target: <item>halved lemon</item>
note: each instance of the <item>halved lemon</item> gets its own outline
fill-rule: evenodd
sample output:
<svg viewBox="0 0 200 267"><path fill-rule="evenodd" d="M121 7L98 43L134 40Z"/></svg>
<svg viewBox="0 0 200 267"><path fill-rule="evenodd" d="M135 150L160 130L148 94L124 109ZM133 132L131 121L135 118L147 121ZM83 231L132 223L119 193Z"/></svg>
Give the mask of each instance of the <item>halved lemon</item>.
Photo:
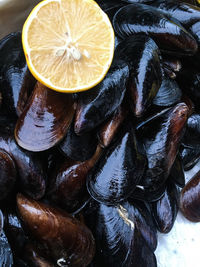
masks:
<svg viewBox="0 0 200 267"><path fill-rule="evenodd" d="M48 87L60 92L72 93L86 90L92 88L102 80L106 74L112 62L114 51L114 32L112 26L108 17L93 0L44 0L37 5L32 11L28 17L23 27L22 36L22 42L28 66L31 72L36 79Z"/></svg>

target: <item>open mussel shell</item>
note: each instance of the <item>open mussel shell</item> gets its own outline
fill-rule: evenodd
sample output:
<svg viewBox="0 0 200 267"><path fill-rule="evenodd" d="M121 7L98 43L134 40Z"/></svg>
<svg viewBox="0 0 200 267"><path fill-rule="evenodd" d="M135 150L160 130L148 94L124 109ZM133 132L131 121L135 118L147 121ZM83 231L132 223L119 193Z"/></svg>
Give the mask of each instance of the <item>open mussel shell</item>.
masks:
<svg viewBox="0 0 200 267"><path fill-rule="evenodd" d="M156 266L156 259L153 252L146 242L141 233L139 225L138 226L136 222L141 215L138 209L131 205L127 202L117 206L107 206L103 204L99 204L99 207L90 215L91 217L90 225L93 230L96 242L97 248L96 257L95 255L94 265L100 267L100 266L111 267L119 266L120 267L125 266L129 267L134 266L141 267L145 267L149 266L154 267ZM148 232L149 228L146 228L147 232Z"/></svg>
<svg viewBox="0 0 200 267"><path fill-rule="evenodd" d="M1 78L0 83L0 89L2 96L2 111L7 114L19 115L21 114L30 95L34 87L36 81L33 77L28 69L25 58L22 46L21 39L21 33L17 32L10 34L0 41L0 56L1 60L0 65L0 74Z"/></svg>
<svg viewBox="0 0 200 267"><path fill-rule="evenodd" d="M113 23L115 31L120 38L125 38L131 35L138 33L144 33L150 36L157 44L160 48L169 53L176 53L176 55L187 54L192 55L197 51L198 47L197 43L193 36L182 27L180 23L176 20L172 18L168 19L165 13L158 9L157 8L141 4L135 3L136 4L131 4L121 8L115 15L113 19Z"/></svg>
<svg viewBox="0 0 200 267"><path fill-rule="evenodd" d="M126 117L128 112L124 106L122 104L108 120L100 129L98 135L99 140L101 145L104 147L108 147L112 142L115 138L118 131L120 127L124 121Z"/></svg>
<svg viewBox="0 0 200 267"><path fill-rule="evenodd" d="M177 185L182 188L183 187L185 186L185 175L184 170L183 163L179 155L178 155L175 160L173 165L171 169L170 176L169 176L172 182L173 182Z"/></svg>
<svg viewBox="0 0 200 267"><path fill-rule="evenodd" d="M75 133L79 135L92 130L103 122L111 116L114 112L121 104L124 98L126 90L127 83L129 76L129 70L128 66L124 61L120 60L115 55L112 65L103 81L101 82L91 90L87 92L81 93L79 95L78 103L76 111L75 122Z"/></svg>
<svg viewBox="0 0 200 267"><path fill-rule="evenodd" d="M146 172L139 184L139 185L144 186L145 191L149 192L150 197L152 193L152 200L159 199L159 192L160 194L160 198L163 193L164 186L167 178L170 172L177 155L182 137L184 133L185 125L187 121L189 109L185 103L180 103L175 106L171 108L155 119L149 121L138 129L137 133L140 137L145 149L148 162L148 167Z"/></svg>
<svg viewBox="0 0 200 267"><path fill-rule="evenodd" d="M177 215L178 209L178 203L179 193L177 189L175 184L171 182L168 182L166 190L164 195L157 201L152 203L152 213L158 230L162 233L169 233L171 230L174 224Z"/></svg>
<svg viewBox="0 0 200 267"><path fill-rule="evenodd" d="M181 211L186 218L191 221L196 222L200 222L200 211L199 207L200 203L200 170L199 172L195 174L192 178L185 186L182 190L181 192L180 199L180 207Z"/></svg>
<svg viewBox="0 0 200 267"><path fill-rule="evenodd" d="M160 61L160 53L158 47L154 41L150 37L140 34L142 35L134 35L122 41L117 47L115 51L121 58L125 59L130 66L130 75L129 86L131 98L130 105L136 117L141 117L150 105L153 99L156 95L161 84L162 80L162 73Z"/></svg>
<svg viewBox="0 0 200 267"><path fill-rule="evenodd" d="M161 0L154 0L153 4L152 5L160 9L160 10L165 12L170 16L178 20L183 26L187 27L196 22L200 21L200 9L192 5L175 0L171 1Z"/></svg>
<svg viewBox="0 0 200 267"><path fill-rule="evenodd" d="M46 186L46 164L44 158L42 155L23 150L15 142L13 134L14 130L14 126L12 122L8 125L4 124L4 120L0 118L0 149L4 150L11 156L15 163L17 171L19 178L19 190L27 194L35 199L39 199L43 197L45 192Z"/></svg>
<svg viewBox="0 0 200 267"><path fill-rule="evenodd" d="M51 183L50 187L48 191L48 198L59 206L64 208L68 211L74 211L84 204L84 202L88 196L86 188L86 180L88 173L93 167L101 155L102 149L98 146L96 151L92 158L86 161L82 162L76 162L66 159L62 164L58 163L57 170L54 170L52 176Z"/></svg>
<svg viewBox="0 0 200 267"><path fill-rule="evenodd" d="M15 137L18 144L23 148L27 150L37 152L46 150L52 147L62 140L66 133L72 120L74 113L74 102L71 94L62 94L49 89L45 86L38 82L37 83L33 92L26 107L17 122L15 130Z"/></svg>
<svg viewBox="0 0 200 267"><path fill-rule="evenodd" d="M70 127L64 139L59 145L59 147L64 154L65 155L70 158L76 161L84 161L90 159L93 155L94 154L97 147L98 140L96 131L90 131L80 136L77 135L74 131L74 123L71 123Z"/></svg>
<svg viewBox="0 0 200 267"><path fill-rule="evenodd" d="M89 265L92 260L94 256L95 250L95 245L93 236L90 230L86 226L76 219L67 213L58 209L52 207L46 204L41 203L25 197L18 193L17 200L17 204L20 217L25 226L29 233L31 235L40 243L46 248L46 254L49 255L55 265L61 262L68 266L72 266L81 267Z"/></svg>
<svg viewBox="0 0 200 267"><path fill-rule="evenodd" d="M153 100L153 104L158 106L165 107L171 106L179 102L180 102L182 96L182 92L179 87L176 81L173 80L169 78L165 76L162 81L162 83L158 91L158 92Z"/></svg>
<svg viewBox="0 0 200 267"><path fill-rule="evenodd" d="M186 127L186 131L184 136L182 142L186 147L188 147L192 148L197 149L198 145L200 149L200 114L194 113L188 119Z"/></svg>
<svg viewBox="0 0 200 267"><path fill-rule="evenodd" d="M138 145L135 136L135 134L132 129L124 131L122 135L102 156L90 173L87 180L87 184L88 190L91 196L98 201L104 203L112 204L121 202L126 199L131 194L142 177L146 166L146 159L142 156L138 150Z"/></svg>
<svg viewBox="0 0 200 267"><path fill-rule="evenodd" d="M15 184L17 176L17 171L15 163L9 154L4 150L0 149L0 200L5 199L12 190Z"/></svg>

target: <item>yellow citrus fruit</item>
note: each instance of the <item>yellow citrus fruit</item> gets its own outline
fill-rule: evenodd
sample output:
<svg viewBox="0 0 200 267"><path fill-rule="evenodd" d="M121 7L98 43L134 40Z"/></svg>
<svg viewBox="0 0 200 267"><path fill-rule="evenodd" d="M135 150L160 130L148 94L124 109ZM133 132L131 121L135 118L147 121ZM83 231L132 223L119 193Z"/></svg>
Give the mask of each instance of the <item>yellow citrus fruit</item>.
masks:
<svg viewBox="0 0 200 267"><path fill-rule="evenodd" d="M37 5L32 11L28 17L23 27L22 36L22 42L28 66L31 72L36 79L48 87L60 92L72 93L86 90L92 88L102 80L106 74L112 62L114 51L114 32L108 17L93 0L44 0Z"/></svg>

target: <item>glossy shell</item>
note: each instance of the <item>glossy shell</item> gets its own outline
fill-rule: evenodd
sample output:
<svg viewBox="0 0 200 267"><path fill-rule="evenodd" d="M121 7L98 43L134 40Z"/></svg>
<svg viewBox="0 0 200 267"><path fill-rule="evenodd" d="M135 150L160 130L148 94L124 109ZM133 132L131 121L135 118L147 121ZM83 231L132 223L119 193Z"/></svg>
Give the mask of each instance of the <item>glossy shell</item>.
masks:
<svg viewBox="0 0 200 267"><path fill-rule="evenodd" d="M116 109L120 106L124 98L126 90L127 83L129 76L129 69L127 65L124 61L120 61L115 57L111 67L103 81L92 89L90 91L79 94L78 106L77 107L75 119L75 133L80 135L93 129L98 126L112 115Z"/></svg>
<svg viewBox="0 0 200 267"><path fill-rule="evenodd" d="M88 265L91 261L94 255L95 251L95 245L93 236L89 229L83 224L73 217L67 213L42 203L26 198L22 195L19 194L17 198L17 204L19 213L21 218L23 222L26 226L29 231L29 233L33 235L36 240L48 248L47 254L48 253L54 261L54 264L58 263L62 260L63 264L70 266L79 267L84 267Z"/></svg>
<svg viewBox="0 0 200 267"><path fill-rule="evenodd" d="M87 182L88 191L92 197L98 201L105 203L112 204L120 202L128 198L128 197L135 188L137 184L140 180L143 175L146 165L146 161L142 155L138 151L137 142L133 131L126 131L120 139L109 149L102 156L88 177Z"/></svg>
<svg viewBox="0 0 200 267"><path fill-rule="evenodd" d="M49 89L38 82L36 85L27 105L17 122L15 130L15 137L18 144L23 148L27 150L37 152L46 150L52 147L62 140L66 133L73 118L74 110L72 95L58 93Z"/></svg>
<svg viewBox="0 0 200 267"><path fill-rule="evenodd" d="M160 52L158 47L152 39L147 36L143 35L133 35L121 42L117 47L115 51L120 57L126 60L130 67L130 78L129 83L130 95L133 101L130 101L130 105L136 117L141 117L150 105L153 99L157 93L162 81L162 72L160 62Z"/></svg>
<svg viewBox="0 0 200 267"><path fill-rule="evenodd" d="M157 44L160 48L169 52L176 52L176 54L193 54L197 51L198 47L194 37L190 34L181 26L177 20L173 21L170 17L170 21L164 12L153 7L141 4L135 3L121 8L115 15L113 19L113 23L115 31L120 38L125 38L136 33L144 33L150 36Z"/></svg>
<svg viewBox="0 0 200 267"><path fill-rule="evenodd" d="M200 203L200 172L199 172L193 176L191 180L187 183L183 189L182 189L180 197L180 208L184 216L189 220L195 222L200 222L200 211L199 207Z"/></svg>

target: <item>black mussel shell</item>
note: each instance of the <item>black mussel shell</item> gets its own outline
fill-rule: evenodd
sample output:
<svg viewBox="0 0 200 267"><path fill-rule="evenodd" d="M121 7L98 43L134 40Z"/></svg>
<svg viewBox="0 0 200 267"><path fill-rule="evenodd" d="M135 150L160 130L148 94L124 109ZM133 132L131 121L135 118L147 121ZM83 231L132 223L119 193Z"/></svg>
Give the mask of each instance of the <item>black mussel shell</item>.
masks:
<svg viewBox="0 0 200 267"><path fill-rule="evenodd" d="M200 21L199 21L195 23L189 28L190 31L196 39L199 45L200 45Z"/></svg>
<svg viewBox="0 0 200 267"><path fill-rule="evenodd" d="M34 200L27 198L20 194L18 194L17 199L17 204L19 215L29 234L34 237L36 241L40 243L42 247L43 246L47 256L44 257L47 259L53 259L54 266L55 265L61 262L63 265L80 267L87 266L92 260L94 256L95 250L95 244L93 236L90 230L82 223L76 219L72 216L62 210L58 209Z"/></svg>
<svg viewBox="0 0 200 267"><path fill-rule="evenodd" d="M3 230L0 234L0 266L10 267L13 266L13 257L11 249L6 236Z"/></svg>
<svg viewBox="0 0 200 267"><path fill-rule="evenodd" d="M21 39L21 33L17 32L16 33L12 33L5 37L0 42L0 59L1 57L0 66L0 89L2 96L2 110L7 114L20 115L23 110L28 99L34 87L36 81L33 77L28 69L22 46Z"/></svg>
<svg viewBox="0 0 200 267"><path fill-rule="evenodd" d="M90 131L99 125L111 116L114 112L121 104L123 100L125 95L127 82L129 77L129 69L127 65L124 61L118 61L116 55L111 67L103 81L96 86L89 92L80 93L79 96L75 119L75 134L82 134Z"/></svg>
<svg viewBox="0 0 200 267"><path fill-rule="evenodd" d="M151 250L141 234L140 230L136 222L138 216L140 217L139 210L127 202L115 207L111 206L107 206L103 204L99 204L99 206L96 211L91 214L92 218L91 219L92 222L90 226L93 230L96 242L97 248L96 256L94 262L95 266L115 267L117 266L121 267L125 266L130 267L132 266L143 267L151 266L152 267L156 266L156 259L152 250Z"/></svg>
<svg viewBox="0 0 200 267"><path fill-rule="evenodd" d="M135 224L138 230L141 234L144 239L152 251L155 251L157 247L157 232L155 224L152 217L150 207L147 203L133 199L129 198L128 200L130 204L134 207L135 212L134 216Z"/></svg>
<svg viewBox="0 0 200 267"><path fill-rule="evenodd" d="M130 93L132 100L130 103L135 116L141 117L150 105L153 99L157 93L162 81L162 72L160 62L160 53L158 47L154 41L149 37L145 35L133 35L121 42L117 47L115 51L121 58L125 59L130 66L130 79L129 83Z"/></svg>
<svg viewBox="0 0 200 267"><path fill-rule="evenodd" d="M115 138L121 125L122 125L126 117L128 112L126 108L122 105L115 111L115 112L102 126L99 131L98 135L99 141L102 147L108 147L112 142Z"/></svg>
<svg viewBox="0 0 200 267"><path fill-rule="evenodd" d="M148 162L148 168L145 174L139 184L140 185L144 186L144 193L148 192L151 197L152 194L152 200L160 199L158 198L164 193L163 189L172 166L176 158L179 148L181 139L184 133L185 125L187 121L188 113L188 108L185 103L179 103L160 116L153 120L143 125L137 132L141 139L139 139L143 142Z"/></svg>
<svg viewBox="0 0 200 267"><path fill-rule="evenodd" d="M168 52L174 53L174 52L178 55L185 54L192 55L197 51L198 47L197 43L193 36L183 28L177 20L170 18L169 20L165 13L157 9L157 8L141 4L135 3L121 8L115 15L113 19L113 23L115 31L120 38L125 38L131 35L138 33L144 33L150 36L157 44L160 48Z"/></svg>
<svg viewBox="0 0 200 267"><path fill-rule="evenodd" d="M162 83L159 89L157 94L153 100L153 104L159 106L166 107L171 106L179 102L180 102L182 96L182 92L179 87L176 81L173 80L165 76L162 81Z"/></svg>
<svg viewBox="0 0 200 267"><path fill-rule="evenodd" d="M186 127L186 131L182 142L186 147L190 147L196 149L197 149L198 146L200 149L200 114L194 113L188 119Z"/></svg>
<svg viewBox="0 0 200 267"><path fill-rule="evenodd" d="M17 266L18 259L22 259L24 255L24 251L25 245L28 239L28 238L23 229L20 221L15 211L13 210L7 210L7 208L5 212L4 210L5 222L4 227L7 238L12 250L14 259L14 262Z"/></svg>
<svg viewBox="0 0 200 267"><path fill-rule="evenodd" d="M177 189L175 184L171 182L168 182L166 190L163 196L157 201L152 203L152 213L158 230L162 233L169 233L171 230L174 224L177 215L178 209L178 203L179 193Z"/></svg>
<svg viewBox="0 0 200 267"><path fill-rule="evenodd" d="M154 0L153 5L154 6L160 9L165 12L170 16L176 19L184 26L189 26L194 23L200 21L200 9L192 5L185 3L181 3L180 1L174 0L167 1L165 0Z"/></svg>
<svg viewBox="0 0 200 267"><path fill-rule="evenodd" d="M45 192L46 186L46 165L44 157L43 158L41 154L33 153L21 149L15 142L13 134L14 130L14 126L12 123L9 125L4 124L4 119L0 120L0 149L5 150L13 159L15 163L19 177L19 190L26 193L30 196L35 199L39 199L43 197Z"/></svg>
<svg viewBox="0 0 200 267"><path fill-rule="evenodd" d="M112 204L120 202L128 198L129 195L131 194L142 177L146 166L146 159L139 153L138 149L138 145L135 137L135 133L131 130L128 130L110 147L102 156L88 176L87 183L88 190L91 196L98 201L104 203Z"/></svg>
<svg viewBox="0 0 200 267"><path fill-rule="evenodd" d="M200 149L198 148L194 149L196 148L186 147L182 147L180 150L180 156L182 160L185 172L186 171L187 171L193 168L199 160L200 158Z"/></svg>
<svg viewBox="0 0 200 267"><path fill-rule="evenodd" d="M182 190L181 192L180 199L180 207L181 211L186 218L191 221L196 222L200 222L200 208L199 210L200 202L200 172L197 172L192 178L185 186Z"/></svg>
<svg viewBox="0 0 200 267"><path fill-rule="evenodd" d="M56 171L55 168L50 176L51 182L50 187L48 191L48 198L59 206L64 208L68 211L72 212L79 208L84 202L88 196L86 188L86 180L88 173L93 167L101 155L102 149L98 146L97 150L92 158L84 162L75 162L68 159L61 163L57 163Z"/></svg>
<svg viewBox="0 0 200 267"><path fill-rule="evenodd" d="M127 4L127 3L124 2L120 0L105 0L107 1L102 0L98 0L95 2L97 2L103 11L107 14L111 21L112 19L115 14L119 9Z"/></svg>
<svg viewBox="0 0 200 267"><path fill-rule="evenodd" d="M182 91L188 96L189 96L196 106L196 108L198 108L199 110L200 104L200 73L196 71L193 69L184 69L177 77L177 82Z"/></svg>
<svg viewBox="0 0 200 267"><path fill-rule="evenodd" d="M15 163L12 157L4 150L0 149L0 200L5 199L12 190L16 182L17 175L17 171Z"/></svg>
<svg viewBox="0 0 200 267"><path fill-rule="evenodd" d="M18 119L15 129L15 138L19 146L29 151L38 152L50 149L51 148L58 143L63 139L68 129L73 117L75 111L74 106L74 101L72 95L68 94L63 94L56 92L37 82L33 92L23 112Z"/></svg>
<svg viewBox="0 0 200 267"><path fill-rule="evenodd" d="M181 187L181 188L185 186L185 175L184 170L183 163L179 155L178 155L175 160L173 165L171 169L170 176L169 175L170 180L180 187Z"/></svg>
<svg viewBox="0 0 200 267"><path fill-rule="evenodd" d="M64 154L65 155L70 158L76 161L84 161L90 159L93 155L97 147L98 140L96 131L91 131L79 136L74 132L74 123L71 123L70 127L64 139L59 145L59 147Z"/></svg>

